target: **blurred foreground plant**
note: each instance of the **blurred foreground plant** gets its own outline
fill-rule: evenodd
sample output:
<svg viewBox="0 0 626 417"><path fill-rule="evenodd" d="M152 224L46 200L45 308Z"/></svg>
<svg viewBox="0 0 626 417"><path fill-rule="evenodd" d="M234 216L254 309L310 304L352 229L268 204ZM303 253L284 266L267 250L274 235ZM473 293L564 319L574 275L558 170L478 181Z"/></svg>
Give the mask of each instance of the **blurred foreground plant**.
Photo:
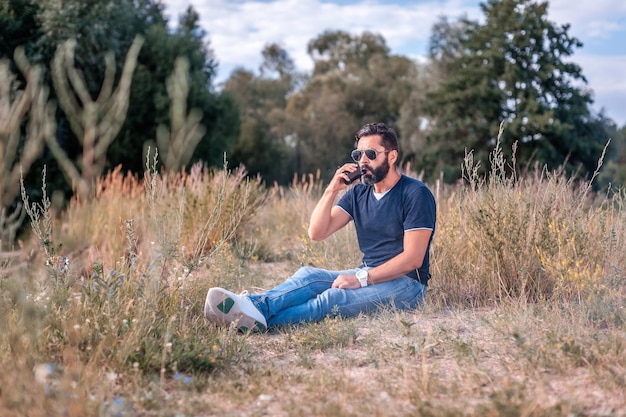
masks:
<svg viewBox="0 0 626 417"><path fill-rule="evenodd" d="M46 140L54 135L54 106L48 102L48 89L43 83L42 69L29 63L22 48L15 50L15 62L25 79L25 88L18 89L17 77L11 72L9 60L0 59L0 246L11 247L17 230L21 225L25 215L20 204L10 209L19 193L20 187L20 179L27 174L32 165L42 152ZM24 119L28 119L25 130L26 134L22 137Z"/></svg>
<svg viewBox="0 0 626 417"><path fill-rule="evenodd" d="M49 137L47 142L49 148L68 180L84 198L91 193L94 181L102 174L105 166L107 150L123 125L128 107L131 83L138 56L145 39L138 35L128 51L117 87L113 90L115 75L115 61L113 52L109 52L105 58L105 74L103 84L96 100L92 98L83 75L75 68L74 59L76 40L69 40L57 48L52 65L52 77L60 105L67 116L73 131L82 146L82 160L76 163L72 161L55 137Z"/></svg>
<svg viewBox="0 0 626 417"><path fill-rule="evenodd" d="M43 202L31 203L23 188L22 194L35 240L43 254L43 267L30 270L34 284L30 289L11 276L11 282L25 289L18 292L8 292L8 286L0 286L0 311L5 313L0 338L0 351L11 350L13 358L1 355L0 364L15 363L7 374L25 381L33 381L34 375L17 375L20 368L28 374L41 363L47 369L59 370L54 377L61 380L58 386L32 384L31 390L39 388L61 403L70 395L83 399L81 415L92 415L103 398L95 394L93 387L108 374L125 375L122 385L131 383L130 374L142 375L136 384L155 376L161 385L168 384L174 375L186 375L185 380L228 366L247 356L247 338L209 325L199 313L208 282L196 279L191 273L207 266L224 244L232 240L262 202L265 194L258 181L245 179L245 171L210 171L197 166L189 173L159 175L154 169L157 160L145 175L144 192L138 193L140 181L134 177L124 177L117 171L97 182L94 198L88 199L75 196L63 217L70 220L60 228L51 212L43 174ZM11 388L1 375L2 396L20 398L20 387ZM85 390L61 388L64 382L81 385ZM70 245L60 245L65 239Z"/></svg>

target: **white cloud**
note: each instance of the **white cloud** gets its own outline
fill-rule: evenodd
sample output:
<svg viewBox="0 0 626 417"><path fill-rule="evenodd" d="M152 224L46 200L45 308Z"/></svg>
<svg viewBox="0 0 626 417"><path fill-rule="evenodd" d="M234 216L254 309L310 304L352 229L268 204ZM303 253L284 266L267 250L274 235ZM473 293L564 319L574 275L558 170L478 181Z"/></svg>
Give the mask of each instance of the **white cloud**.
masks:
<svg viewBox="0 0 626 417"><path fill-rule="evenodd" d="M583 68L583 72L587 79L588 85L593 91L593 95L595 103L593 107L598 111L604 107L608 116L618 123L619 127L626 125L626 79L624 76L624 68L626 68L626 55L612 56L601 56L589 54L581 54L576 56L576 62Z"/></svg>
<svg viewBox="0 0 626 417"><path fill-rule="evenodd" d="M597 38L606 39L610 38L612 34L626 29L626 3L622 0L595 0L591 1L551 0L549 4L548 12L549 18L558 23L571 23L571 32L581 39L586 39Z"/></svg>
<svg viewBox="0 0 626 417"><path fill-rule="evenodd" d="M275 42L286 48L300 69L307 70L313 66L306 50L308 42L327 30L342 30L359 34L366 30L382 34L391 50L401 50L411 56L426 54L426 46L432 25L440 15L444 14L455 18L463 14L477 14L477 7L465 5L461 1L453 0L444 3L436 1L415 3L411 5L384 5L373 2L343 5L331 3L323 3L318 0L278 0L271 2L233 2L226 0L191 0L192 4L200 16L203 27L208 33L211 44L222 67L231 68L237 65L256 70L261 60L261 50L266 43ZM174 17L188 5L189 1L167 0L168 10L180 10L171 14L171 22L177 21ZM228 74L220 74L220 78L226 78Z"/></svg>

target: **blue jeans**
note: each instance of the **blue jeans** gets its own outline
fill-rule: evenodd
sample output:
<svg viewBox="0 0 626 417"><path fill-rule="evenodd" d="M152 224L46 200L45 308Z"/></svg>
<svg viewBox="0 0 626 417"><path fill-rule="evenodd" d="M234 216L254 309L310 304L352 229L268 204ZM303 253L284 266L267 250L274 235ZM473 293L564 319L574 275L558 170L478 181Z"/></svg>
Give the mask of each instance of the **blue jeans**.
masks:
<svg viewBox="0 0 626 417"><path fill-rule="evenodd" d="M303 267L283 283L263 293L247 295L250 299L266 318L268 327L287 324L294 324L309 321L319 321L328 316L337 315L344 317L353 317L359 314L373 311L380 307L391 306L402 309L414 309L422 300L426 293L427 288L418 281L407 276L403 276L393 280L356 289L341 289L331 288L333 281L341 274L354 274L356 270L332 271L309 267Z"/></svg>

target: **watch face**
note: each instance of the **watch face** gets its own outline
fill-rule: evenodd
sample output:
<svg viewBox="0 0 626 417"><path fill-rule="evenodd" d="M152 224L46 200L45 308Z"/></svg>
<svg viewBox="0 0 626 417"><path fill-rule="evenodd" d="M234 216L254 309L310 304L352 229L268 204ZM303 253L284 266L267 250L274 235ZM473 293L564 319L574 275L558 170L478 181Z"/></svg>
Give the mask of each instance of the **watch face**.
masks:
<svg viewBox="0 0 626 417"><path fill-rule="evenodd" d="M363 279L367 279L368 274L366 270L360 270L356 272L356 275L357 279L361 280Z"/></svg>

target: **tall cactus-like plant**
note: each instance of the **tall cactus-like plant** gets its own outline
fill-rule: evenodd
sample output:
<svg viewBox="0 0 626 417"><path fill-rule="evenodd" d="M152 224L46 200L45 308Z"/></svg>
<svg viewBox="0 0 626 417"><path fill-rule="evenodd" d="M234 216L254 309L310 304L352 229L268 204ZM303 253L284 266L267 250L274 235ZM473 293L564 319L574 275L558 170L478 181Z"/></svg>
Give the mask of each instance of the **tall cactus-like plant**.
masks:
<svg viewBox="0 0 626 417"><path fill-rule="evenodd" d="M157 146L166 170L171 171L177 171L189 163L195 149L206 132L205 128L200 122L203 115L199 109L193 107L187 115L187 99L189 91L189 61L183 57L178 57L175 62L175 67L171 75L166 82L167 93L170 98L170 129L161 124L157 129Z"/></svg>
<svg viewBox="0 0 626 417"><path fill-rule="evenodd" d="M76 41L71 39L58 47L52 63L52 77L55 90L57 94L60 106L68 118L72 130L82 145L82 159L76 162L72 161L54 138L49 138L48 146L66 176L81 196L88 196L91 192L94 181L104 171L107 150L119 132L125 120L128 107L132 77L140 50L144 41L143 37L137 36L128 51L117 87L113 90L115 74L115 59L112 52L105 55L105 77L97 99L91 97L82 73L75 68L74 59Z"/></svg>
<svg viewBox="0 0 626 417"><path fill-rule="evenodd" d="M32 66L26 57L22 48L17 48L14 55L15 63L25 79L24 89L19 88L16 75L11 72L9 60L0 60L0 238L5 246L12 244L16 231L23 219L24 213L20 205L9 213L10 209L19 193L20 189L21 179L30 169L35 160L41 155L46 139L54 135L55 128L54 115L55 107L48 102L49 90L43 83L41 66ZM23 127L26 120L25 136L23 134Z"/></svg>

